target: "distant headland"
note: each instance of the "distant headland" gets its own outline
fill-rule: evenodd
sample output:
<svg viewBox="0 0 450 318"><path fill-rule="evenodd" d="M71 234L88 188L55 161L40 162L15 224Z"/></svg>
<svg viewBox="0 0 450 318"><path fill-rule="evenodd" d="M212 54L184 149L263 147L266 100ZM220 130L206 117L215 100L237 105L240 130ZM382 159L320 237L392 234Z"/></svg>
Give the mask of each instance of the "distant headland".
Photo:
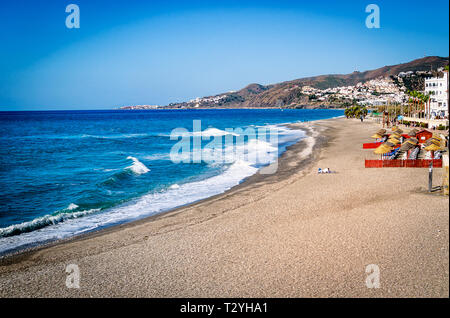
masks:
<svg viewBox="0 0 450 318"><path fill-rule="evenodd" d="M124 106L119 109L133 110L167 108L171 109L240 108L289 108L293 109L310 108L340 108L350 106L356 103L371 106L382 105L388 103L403 103L409 99L407 91L421 90L424 85L425 78L429 76L439 76L441 69L450 63L448 57L431 56L414 60L408 63L386 66L377 69L362 72L356 71L350 74L341 74L323 75L298 79L270 85L251 84L238 91L231 91L213 96L199 97L186 102L174 103L165 106L153 105L144 105Z"/></svg>

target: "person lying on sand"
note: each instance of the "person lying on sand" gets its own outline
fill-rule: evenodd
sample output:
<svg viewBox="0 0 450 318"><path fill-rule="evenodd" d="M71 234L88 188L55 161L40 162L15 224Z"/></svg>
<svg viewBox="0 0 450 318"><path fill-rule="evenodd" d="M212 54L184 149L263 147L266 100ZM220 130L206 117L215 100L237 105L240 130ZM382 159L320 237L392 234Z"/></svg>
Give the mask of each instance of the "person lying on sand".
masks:
<svg viewBox="0 0 450 318"><path fill-rule="evenodd" d="M318 170L318 174L328 174L333 172L328 168L326 168L322 170L322 168L319 168Z"/></svg>

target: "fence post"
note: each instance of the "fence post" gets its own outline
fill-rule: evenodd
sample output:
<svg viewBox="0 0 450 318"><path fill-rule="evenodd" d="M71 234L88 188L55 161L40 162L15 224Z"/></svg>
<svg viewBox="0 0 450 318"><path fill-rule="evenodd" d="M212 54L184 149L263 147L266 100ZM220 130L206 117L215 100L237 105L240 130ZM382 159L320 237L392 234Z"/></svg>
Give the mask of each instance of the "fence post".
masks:
<svg viewBox="0 0 450 318"><path fill-rule="evenodd" d="M429 192L432 192L432 186L433 170L433 161L431 161L429 167L429 183L428 188Z"/></svg>

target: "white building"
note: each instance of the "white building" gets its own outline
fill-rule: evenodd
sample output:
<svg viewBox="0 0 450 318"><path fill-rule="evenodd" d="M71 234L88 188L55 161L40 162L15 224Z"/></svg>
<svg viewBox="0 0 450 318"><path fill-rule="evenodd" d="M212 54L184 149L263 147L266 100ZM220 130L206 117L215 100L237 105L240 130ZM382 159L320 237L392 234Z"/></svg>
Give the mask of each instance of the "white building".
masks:
<svg viewBox="0 0 450 318"><path fill-rule="evenodd" d="M442 78L434 77L427 77L425 80L425 93L431 94L430 101L430 108L432 117L440 116L443 117L448 116L448 71L443 71L444 75Z"/></svg>

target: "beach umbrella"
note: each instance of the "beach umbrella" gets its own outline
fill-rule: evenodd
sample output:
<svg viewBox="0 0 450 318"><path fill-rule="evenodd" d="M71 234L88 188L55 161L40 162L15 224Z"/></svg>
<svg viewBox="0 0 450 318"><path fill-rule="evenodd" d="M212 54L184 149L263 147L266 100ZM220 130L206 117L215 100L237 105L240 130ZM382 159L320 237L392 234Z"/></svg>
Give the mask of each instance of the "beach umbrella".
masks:
<svg viewBox="0 0 450 318"><path fill-rule="evenodd" d="M403 130L399 129L398 128L395 132L395 133L400 135L403 134Z"/></svg>
<svg viewBox="0 0 450 318"><path fill-rule="evenodd" d="M429 139L425 144L425 146L428 146L433 144L439 146L440 146L441 142L436 140L433 140Z"/></svg>
<svg viewBox="0 0 450 318"><path fill-rule="evenodd" d="M397 126L393 126L392 129L392 131L395 131L399 129Z"/></svg>
<svg viewBox="0 0 450 318"><path fill-rule="evenodd" d="M430 138L430 140L434 140L440 142L442 141L442 139L438 137L434 137Z"/></svg>
<svg viewBox="0 0 450 318"><path fill-rule="evenodd" d="M386 131L385 129L381 129L377 131L377 134L383 135L387 132Z"/></svg>
<svg viewBox="0 0 450 318"><path fill-rule="evenodd" d="M379 139L383 138L383 136L377 133L372 136L370 137L375 139Z"/></svg>
<svg viewBox="0 0 450 318"><path fill-rule="evenodd" d="M441 138L437 137L433 137L435 136L431 137L431 138L427 140L427 142L432 141L440 142L443 140Z"/></svg>
<svg viewBox="0 0 450 318"><path fill-rule="evenodd" d="M393 148L388 146L384 144L380 146L374 150L374 153L377 154L382 154L380 155L388 153L392 150L391 149Z"/></svg>
<svg viewBox="0 0 450 318"><path fill-rule="evenodd" d="M415 129L413 129L409 131L408 135L412 137L415 137L418 131Z"/></svg>
<svg viewBox="0 0 450 318"><path fill-rule="evenodd" d="M417 139L413 137L412 137L408 139L407 142L413 144L413 145L417 145L418 143L418 139Z"/></svg>
<svg viewBox="0 0 450 318"><path fill-rule="evenodd" d="M396 136L392 135L387 139L390 140L392 139L393 140L400 140L401 137Z"/></svg>
<svg viewBox="0 0 450 318"><path fill-rule="evenodd" d="M416 146L408 142L406 142L402 144L400 148L401 151L407 151L415 147Z"/></svg>
<svg viewBox="0 0 450 318"><path fill-rule="evenodd" d="M397 145L401 143L400 140L399 140L395 138L391 138L387 141L395 145Z"/></svg>
<svg viewBox="0 0 450 318"><path fill-rule="evenodd" d="M426 141L434 141L441 142L441 139L436 137L432 137Z"/></svg>
<svg viewBox="0 0 450 318"><path fill-rule="evenodd" d="M430 151L436 151L441 149L441 147L440 146L435 144L432 144L424 148L425 150Z"/></svg>

